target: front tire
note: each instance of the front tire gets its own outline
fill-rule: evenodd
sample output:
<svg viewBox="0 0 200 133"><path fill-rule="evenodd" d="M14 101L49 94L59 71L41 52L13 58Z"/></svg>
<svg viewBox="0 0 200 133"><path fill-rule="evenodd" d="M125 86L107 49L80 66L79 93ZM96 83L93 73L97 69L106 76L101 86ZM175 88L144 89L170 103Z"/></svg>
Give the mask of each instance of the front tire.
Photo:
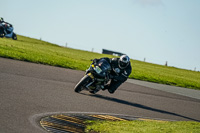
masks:
<svg viewBox="0 0 200 133"><path fill-rule="evenodd" d="M17 40L17 36L14 32L12 38L13 40Z"/></svg>
<svg viewBox="0 0 200 133"><path fill-rule="evenodd" d="M84 85L88 83L91 79L92 78L87 75L85 75L79 82L76 86L75 85L74 91L78 93L82 91L84 89L82 89Z"/></svg>

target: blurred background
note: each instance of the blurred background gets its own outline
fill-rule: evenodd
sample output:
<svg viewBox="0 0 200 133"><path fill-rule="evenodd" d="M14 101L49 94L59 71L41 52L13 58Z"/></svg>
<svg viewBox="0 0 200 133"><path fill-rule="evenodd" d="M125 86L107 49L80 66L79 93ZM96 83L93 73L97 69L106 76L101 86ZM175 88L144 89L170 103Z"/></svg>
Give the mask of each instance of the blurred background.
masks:
<svg viewBox="0 0 200 133"><path fill-rule="evenodd" d="M200 71L200 0L50 0L8 0L10 1L0 0L0 17L3 17L5 21L13 24L14 30L17 34L46 41L62 46L89 51L100 53L102 53L102 48L127 54L130 58L151 63L165 65L166 63L170 66L191 70Z"/></svg>

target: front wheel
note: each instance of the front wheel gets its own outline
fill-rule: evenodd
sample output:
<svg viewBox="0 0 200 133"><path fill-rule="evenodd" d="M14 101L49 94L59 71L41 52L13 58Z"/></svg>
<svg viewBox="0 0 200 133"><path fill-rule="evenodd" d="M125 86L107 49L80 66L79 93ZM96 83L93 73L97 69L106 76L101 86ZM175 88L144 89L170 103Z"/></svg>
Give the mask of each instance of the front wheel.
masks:
<svg viewBox="0 0 200 133"><path fill-rule="evenodd" d="M81 91L82 91L83 86L87 84L91 79L92 78L87 75L85 75L79 82L76 86L75 85L74 91L78 93Z"/></svg>
<svg viewBox="0 0 200 133"><path fill-rule="evenodd" d="M14 32L12 38L13 40L17 40L17 36Z"/></svg>

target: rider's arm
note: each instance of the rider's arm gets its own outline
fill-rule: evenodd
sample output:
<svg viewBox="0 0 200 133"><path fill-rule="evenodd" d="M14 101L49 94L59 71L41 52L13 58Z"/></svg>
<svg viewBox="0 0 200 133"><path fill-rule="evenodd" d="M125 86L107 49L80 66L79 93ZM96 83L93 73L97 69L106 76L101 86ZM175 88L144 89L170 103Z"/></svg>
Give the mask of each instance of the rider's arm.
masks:
<svg viewBox="0 0 200 133"><path fill-rule="evenodd" d="M113 76L113 79L123 82L125 82L128 78L131 73L132 69L130 65L125 71L124 69L124 72L119 74L118 76Z"/></svg>
<svg viewBox="0 0 200 133"><path fill-rule="evenodd" d="M96 58L92 60L94 62L92 63L97 63L99 60L104 59L110 63L111 62L109 58L105 57L104 58L96 59Z"/></svg>
<svg viewBox="0 0 200 133"><path fill-rule="evenodd" d="M4 21L4 23L8 25L10 27L12 27L12 24L9 23Z"/></svg>

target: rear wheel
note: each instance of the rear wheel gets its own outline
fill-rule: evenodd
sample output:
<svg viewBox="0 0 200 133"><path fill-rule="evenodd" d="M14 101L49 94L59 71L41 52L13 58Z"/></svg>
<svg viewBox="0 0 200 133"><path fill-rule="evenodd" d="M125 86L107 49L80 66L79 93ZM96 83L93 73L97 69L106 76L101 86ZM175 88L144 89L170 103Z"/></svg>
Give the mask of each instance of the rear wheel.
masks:
<svg viewBox="0 0 200 133"><path fill-rule="evenodd" d="M78 93L83 90L83 86L87 84L91 79L92 78L87 75L85 75L79 82L76 86L75 85L74 91Z"/></svg>
<svg viewBox="0 0 200 133"><path fill-rule="evenodd" d="M4 36L4 31L3 27L0 26L0 36L2 39L5 35Z"/></svg>

